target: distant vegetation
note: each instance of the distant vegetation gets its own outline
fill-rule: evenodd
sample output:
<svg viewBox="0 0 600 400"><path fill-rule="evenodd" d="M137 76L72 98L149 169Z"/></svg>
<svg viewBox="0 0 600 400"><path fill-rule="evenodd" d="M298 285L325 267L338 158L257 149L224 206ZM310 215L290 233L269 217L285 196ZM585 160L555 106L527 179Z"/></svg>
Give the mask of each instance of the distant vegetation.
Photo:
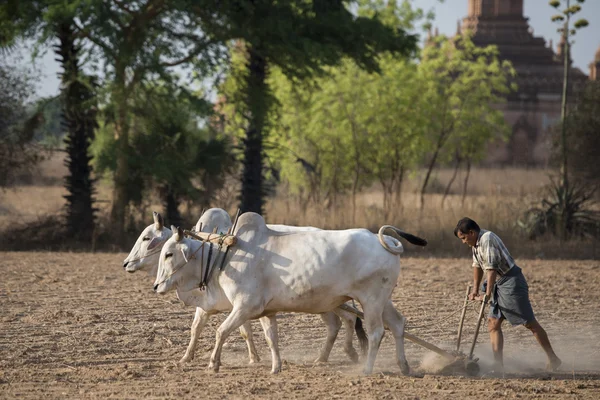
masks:
<svg viewBox="0 0 600 400"><path fill-rule="evenodd" d="M340 228L406 220L438 213L433 227L445 232L452 219L482 211L471 196L471 170L483 159L489 143L506 138L509 130L497 106L511 90L512 65L499 59L496 47L477 48L467 34L452 39L440 36L418 49L417 26L426 26L431 14L406 2L371 1L343 2L205 1L201 6L189 1L45 0L8 0L0 5L0 46L6 54L21 40L33 40L40 49L53 49L62 67L60 96L31 103L31 79L9 65L0 65L5 87L0 96L2 117L0 151L3 187L8 187L50 149L66 152L64 206L47 226L58 241L128 248L128 239L147 223L150 207L159 209L170 223L183 224L209 205L260 212L282 222ZM526 235L517 224L527 206L510 201L502 209L502 222L483 216L492 226ZM573 123L572 145L588 148L587 134ZM573 119L593 122L593 107L584 101ZM583 164L573 167L573 176L595 176ZM381 195L365 209L364 196L374 190ZM440 181L439 169L450 173ZM322 219L310 219L317 209ZM280 215L283 202L288 210Z"/></svg>

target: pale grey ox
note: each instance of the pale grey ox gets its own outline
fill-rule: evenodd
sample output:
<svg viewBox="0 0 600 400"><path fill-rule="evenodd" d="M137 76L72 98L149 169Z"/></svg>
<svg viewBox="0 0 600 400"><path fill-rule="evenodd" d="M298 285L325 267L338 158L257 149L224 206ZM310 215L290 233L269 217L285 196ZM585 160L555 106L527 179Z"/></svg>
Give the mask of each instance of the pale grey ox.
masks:
<svg viewBox="0 0 600 400"><path fill-rule="evenodd" d="M166 240L172 236L173 232L164 225L162 217L157 212L153 212L154 223L150 225L143 230L123 264L126 271L131 273L141 270L149 270L151 274L156 275L160 251ZM353 336L353 330L355 328L363 353L366 353L367 345L367 338L359 318L347 311L337 308L332 311L319 314L327 328L327 338L315 362L327 362L334 343L342 324L342 319L346 332L344 346L344 350L353 362L358 362L359 357L352 344ZM193 230L199 232L210 232L227 233L232 225L230 216L225 210L218 208L211 208L202 214ZM198 305L192 325L190 342L186 351L180 362L187 362L193 360L198 339L211 314L208 313ZM241 336L245 339L248 348L250 364L260 361L253 339L251 321L247 321L239 327ZM320 229L312 227L295 227L284 225L276 225L268 224L268 228L282 232L288 232L298 230L312 231ZM193 305L194 297L188 293L183 296L187 299L189 305Z"/></svg>
<svg viewBox="0 0 600 400"><path fill-rule="evenodd" d="M400 237L414 244L424 246L427 241L390 226L383 226L376 235L365 229L354 229L338 231L280 232L269 229L260 215L250 212L241 215L234 233L238 241L226 259L224 270L211 268L206 291L195 291L202 281L207 263L206 251L201 251L206 244L185 237L181 228L172 227L176 232L165 244L161 251L154 289L160 295L176 289L180 298L187 304L195 304L207 312L232 311L216 331L216 341L208 367L215 372L219 370L222 347L229 334L250 319L260 318L272 355L272 373L281 372L281 361L279 353L276 313L281 311L309 313L324 313L351 299L356 299L363 307L368 335L368 352L364 368L364 374L371 374L384 330L384 322L395 338L397 363L404 374L410 373L404 350L404 331L405 319L394 307L390 298L400 273L400 255L403 250Z"/></svg>

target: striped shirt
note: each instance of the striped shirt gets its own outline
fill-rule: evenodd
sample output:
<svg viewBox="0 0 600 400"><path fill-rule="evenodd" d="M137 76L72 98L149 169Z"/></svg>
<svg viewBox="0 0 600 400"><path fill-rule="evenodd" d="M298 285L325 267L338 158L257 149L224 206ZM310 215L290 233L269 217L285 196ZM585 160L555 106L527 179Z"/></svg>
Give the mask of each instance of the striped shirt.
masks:
<svg viewBox="0 0 600 400"><path fill-rule="evenodd" d="M477 267L483 270L496 270L501 277L506 274L512 267L516 266L513 258L500 238L495 234L493 232L481 229L476 244L472 249L473 257L473 267Z"/></svg>

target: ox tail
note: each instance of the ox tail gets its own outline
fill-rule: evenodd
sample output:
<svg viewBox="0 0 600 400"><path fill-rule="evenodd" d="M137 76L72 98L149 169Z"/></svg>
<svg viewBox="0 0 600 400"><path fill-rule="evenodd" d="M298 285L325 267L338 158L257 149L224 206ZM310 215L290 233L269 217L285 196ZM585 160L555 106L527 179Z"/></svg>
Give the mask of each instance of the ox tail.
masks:
<svg viewBox="0 0 600 400"><path fill-rule="evenodd" d="M357 316L356 318L355 327L355 331L360 345L362 357L366 356L368 349L368 338L364 329L363 326L361 318Z"/></svg>
<svg viewBox="0 0 600 400"><path fill-rule="evenodd" d="M397 247L390 247L388 243L384 239L384 235L390 236L398 240L402 238L406 239L409 243L419 246L426 246L428 242L424 239L403 231L390 225L385 225L380 228L378 234L378 238L381 244L385 249L393 254L400 255L403 251L401 244Z"/></svg>

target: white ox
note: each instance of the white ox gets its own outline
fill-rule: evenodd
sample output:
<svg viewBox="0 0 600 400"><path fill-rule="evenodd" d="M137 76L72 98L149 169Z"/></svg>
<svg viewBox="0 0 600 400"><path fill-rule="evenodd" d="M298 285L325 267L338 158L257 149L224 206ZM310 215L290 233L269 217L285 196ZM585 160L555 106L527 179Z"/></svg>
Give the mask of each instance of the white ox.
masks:
<svg viewBox="0 0 600 400"><path fill-rule="evenodd" d="M228 258L224 269L212 268L206 291L192 294L193 302L207 312L232 310L217 330L215 346L210 358L209 369L219 371L222 346L229 334L249 319L260 318L272 355L272 374L281 371L281 360L279 355L276 313L280 311L311 313L326 312L351 299L357 299L363 307L369 344L364 373L371 374L386 323L395 338L397 363L404 374L410 372L404 351L404 319L392 304L390 298L400 273L401 242L383 234L384 231L418 245L425 245L426 241L389 226L382 227L377 236L364 228L339 231L289 232L285 233L269 230L260 214L246 213L240 216L235 234L237 242ZM171 227L178 230L166 243L161 252L154 290L161 295L177 288L179 297L197 288L202 281L207 263L206 251L201 251L205 244L184 237L182 229Z"/></svg>
<svg viewBox="0 0 600 400"><path fill-rule="evenodd" d="M159 254L166 240L172 236L173 232L164 225L162 217L158 213L153 212L154 223L145 228L137 240L123 264L126 271L132 273L139 270L150 270L155 276L158 266ZM359 319L352 313L337 308L333 311L319 314L327 327L327 339L317 358L316 362L327 362L332 348L342 324L339 319L342 318L346 331L344 350L353 362L358 362L358 355L352 345L353 331L355 327L363 353L367 349L367 339ZM230 216L225 210L218 208L211 208L202 214L194 228L196 232L210 232L227 233L232 225ZM198 306L192 324L190 341L186 351L180 362L187 362L193 360L198 339L210 316L202 307ZM252 330L250 321L247 321L238 328L247 345L251 364L260 361L253 339ZM308 231L320 230L313 227L293 227L285 225L274 225L268 224L268 228L282 232L287 232L299 230ZM180 299L188 305L195 305L194 301L196 293L182 293Z"/></svg>

